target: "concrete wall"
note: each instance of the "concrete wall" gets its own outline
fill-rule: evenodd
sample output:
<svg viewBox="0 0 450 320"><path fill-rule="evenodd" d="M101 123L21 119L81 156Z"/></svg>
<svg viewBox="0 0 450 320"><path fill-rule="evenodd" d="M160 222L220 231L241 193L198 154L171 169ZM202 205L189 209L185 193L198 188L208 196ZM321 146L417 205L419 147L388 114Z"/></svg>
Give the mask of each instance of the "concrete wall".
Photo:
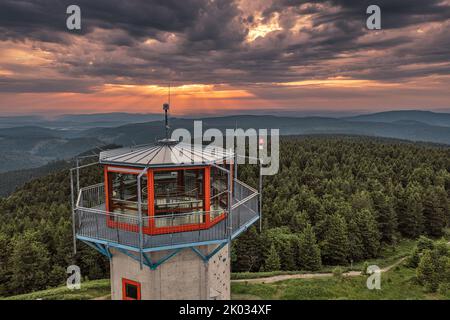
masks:
<svg viewBox="0 0 450 320"><path fill-rule="evenodd" d="M141 297L143 300L172 299L194 299L198 300L219 299L230 299L230 264L228 250L228 244L217 253L206 263L194 252L189 248L184 249L154 270L144 265L142 270L140 269L139 262L117 250L110 249L113 255L110 265L111 277L111 296L113 300L122 300L122 278L139 282L141 285ZM148 254L153 262L157 261L162 257L167 255L169 251L164 251ZM202 246L197 248L205 254L214 250L216 246Z"/></svg>

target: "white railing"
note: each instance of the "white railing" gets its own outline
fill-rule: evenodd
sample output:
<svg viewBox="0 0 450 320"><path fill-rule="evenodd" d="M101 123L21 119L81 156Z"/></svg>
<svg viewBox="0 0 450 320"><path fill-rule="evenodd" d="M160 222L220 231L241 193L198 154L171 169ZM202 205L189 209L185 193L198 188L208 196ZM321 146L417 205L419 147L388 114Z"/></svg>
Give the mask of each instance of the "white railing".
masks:
<svg viewBox="0 0 450 320"><path fill-rule="evenodd" d="M105 189L103 183L80 189L75 211L75 231L77 236L101 240L133 247L140 248L139 234L143 235L142 249L215 240L225 240L229 238L230 232L234 234L259 216L258 192L253 188L240 181L235 180L233 192L231 211L231 217L228 217L227 210L196 211L187 213L159 215L153 217L143 216L141 221L138 215L113 212L106 212L105 207ZM225 218L215 223L210 223L221 216Z"/></svg>
<svg viewBox="0 0 450 320"><path fill-rule="evenodd" d="M77 207L90 208L99 208L105 204L105 192L104 183L100 183L98 184L86 187L80 189L76 205Z"/></svg>

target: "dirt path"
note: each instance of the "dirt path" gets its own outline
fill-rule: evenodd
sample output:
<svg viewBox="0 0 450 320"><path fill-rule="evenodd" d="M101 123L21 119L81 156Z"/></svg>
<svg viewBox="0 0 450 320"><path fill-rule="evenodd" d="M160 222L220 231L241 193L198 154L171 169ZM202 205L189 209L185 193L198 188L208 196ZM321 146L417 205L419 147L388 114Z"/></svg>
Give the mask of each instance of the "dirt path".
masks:
<svg viewBox="0 0 450 320"><path fill-rule="evenodd" d="M264 283L272 283L292 279L303 279L322 278L331 277L334 275L331 273L310 273L306 274L282 275L262 278L248 279L231 280L231 282ZM390 270L404 261L408 257L403 257L393 264L381 269L381 272L386 272ZM362 272L358 271L351 271L349 272L343 273L343 276L351 277L360 276ZM110 294L107 295L91 299L93 300L110 300L111 298Z"/></svg>
<svg viewBox="0 0 450 320"><path fill-rule="evenodd" d="M239 282L254 283L272 283L292 279L303 279L322 278L331 277L334 275L331 273L308 273L306 274L282 275L275 276L262 278L246 279L232 280L232 282L239 283ZM390 270L404 261L408 257L403 257L393 264L381 269L382 273ZM362 271L350 271L342 274L343 276L350 277L360 276Z"/></svg>
<svg viewBox="0 0 450 320"><path fill-rule="evenodd" d="M111 300L111 296L109 293L108 295L97 297L90 300Z"/></svg>

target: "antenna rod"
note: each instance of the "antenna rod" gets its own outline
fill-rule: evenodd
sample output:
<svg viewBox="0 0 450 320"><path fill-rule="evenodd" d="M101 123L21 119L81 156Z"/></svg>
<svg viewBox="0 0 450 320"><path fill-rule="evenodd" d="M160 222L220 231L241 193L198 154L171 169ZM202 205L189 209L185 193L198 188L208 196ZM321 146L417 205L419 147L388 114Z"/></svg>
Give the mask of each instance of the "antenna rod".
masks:
<svg viewBox="0 0 450 320"><path fill-rule="evenodd" d="M163 106L163 108L165 112L165 138L168 139L169 124L168 123L168 114L169 104L167 103L166 102Z"/></svg>
<svg viewBox="0 0 450 320"><path fill-rule="evenodd" d="M168 103L164 103L163 105L163 109L165 113L165 137L167 141L169 138L169 130L168 115L168 111L170 107L170 84L169 82L168 91Z"/></svg>

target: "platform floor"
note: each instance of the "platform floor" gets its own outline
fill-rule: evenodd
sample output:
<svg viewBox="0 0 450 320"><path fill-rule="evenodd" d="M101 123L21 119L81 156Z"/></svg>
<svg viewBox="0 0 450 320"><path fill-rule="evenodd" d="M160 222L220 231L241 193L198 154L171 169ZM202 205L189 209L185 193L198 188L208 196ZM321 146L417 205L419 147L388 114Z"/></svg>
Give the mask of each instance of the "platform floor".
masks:
<svg viewBox="0 0 450 320"><path fill-rule="evenodd" d="M127 231L120 228L109 227L107 224L106 216L97 212L88 210L76 209L76 233L79 238L88 238L93 240L91 241L99 240L131 247L139 248L139 232ZM180 246L193 243L227 239L227 220L223 220L208 229L157 235L143 235L143 249L152 249L170 246ZM241 228L258 218L258 212L252 209L244 204L232 211L232 231L233 239L241 230ZM103 208L94 208L102 210Z"/></svg>

